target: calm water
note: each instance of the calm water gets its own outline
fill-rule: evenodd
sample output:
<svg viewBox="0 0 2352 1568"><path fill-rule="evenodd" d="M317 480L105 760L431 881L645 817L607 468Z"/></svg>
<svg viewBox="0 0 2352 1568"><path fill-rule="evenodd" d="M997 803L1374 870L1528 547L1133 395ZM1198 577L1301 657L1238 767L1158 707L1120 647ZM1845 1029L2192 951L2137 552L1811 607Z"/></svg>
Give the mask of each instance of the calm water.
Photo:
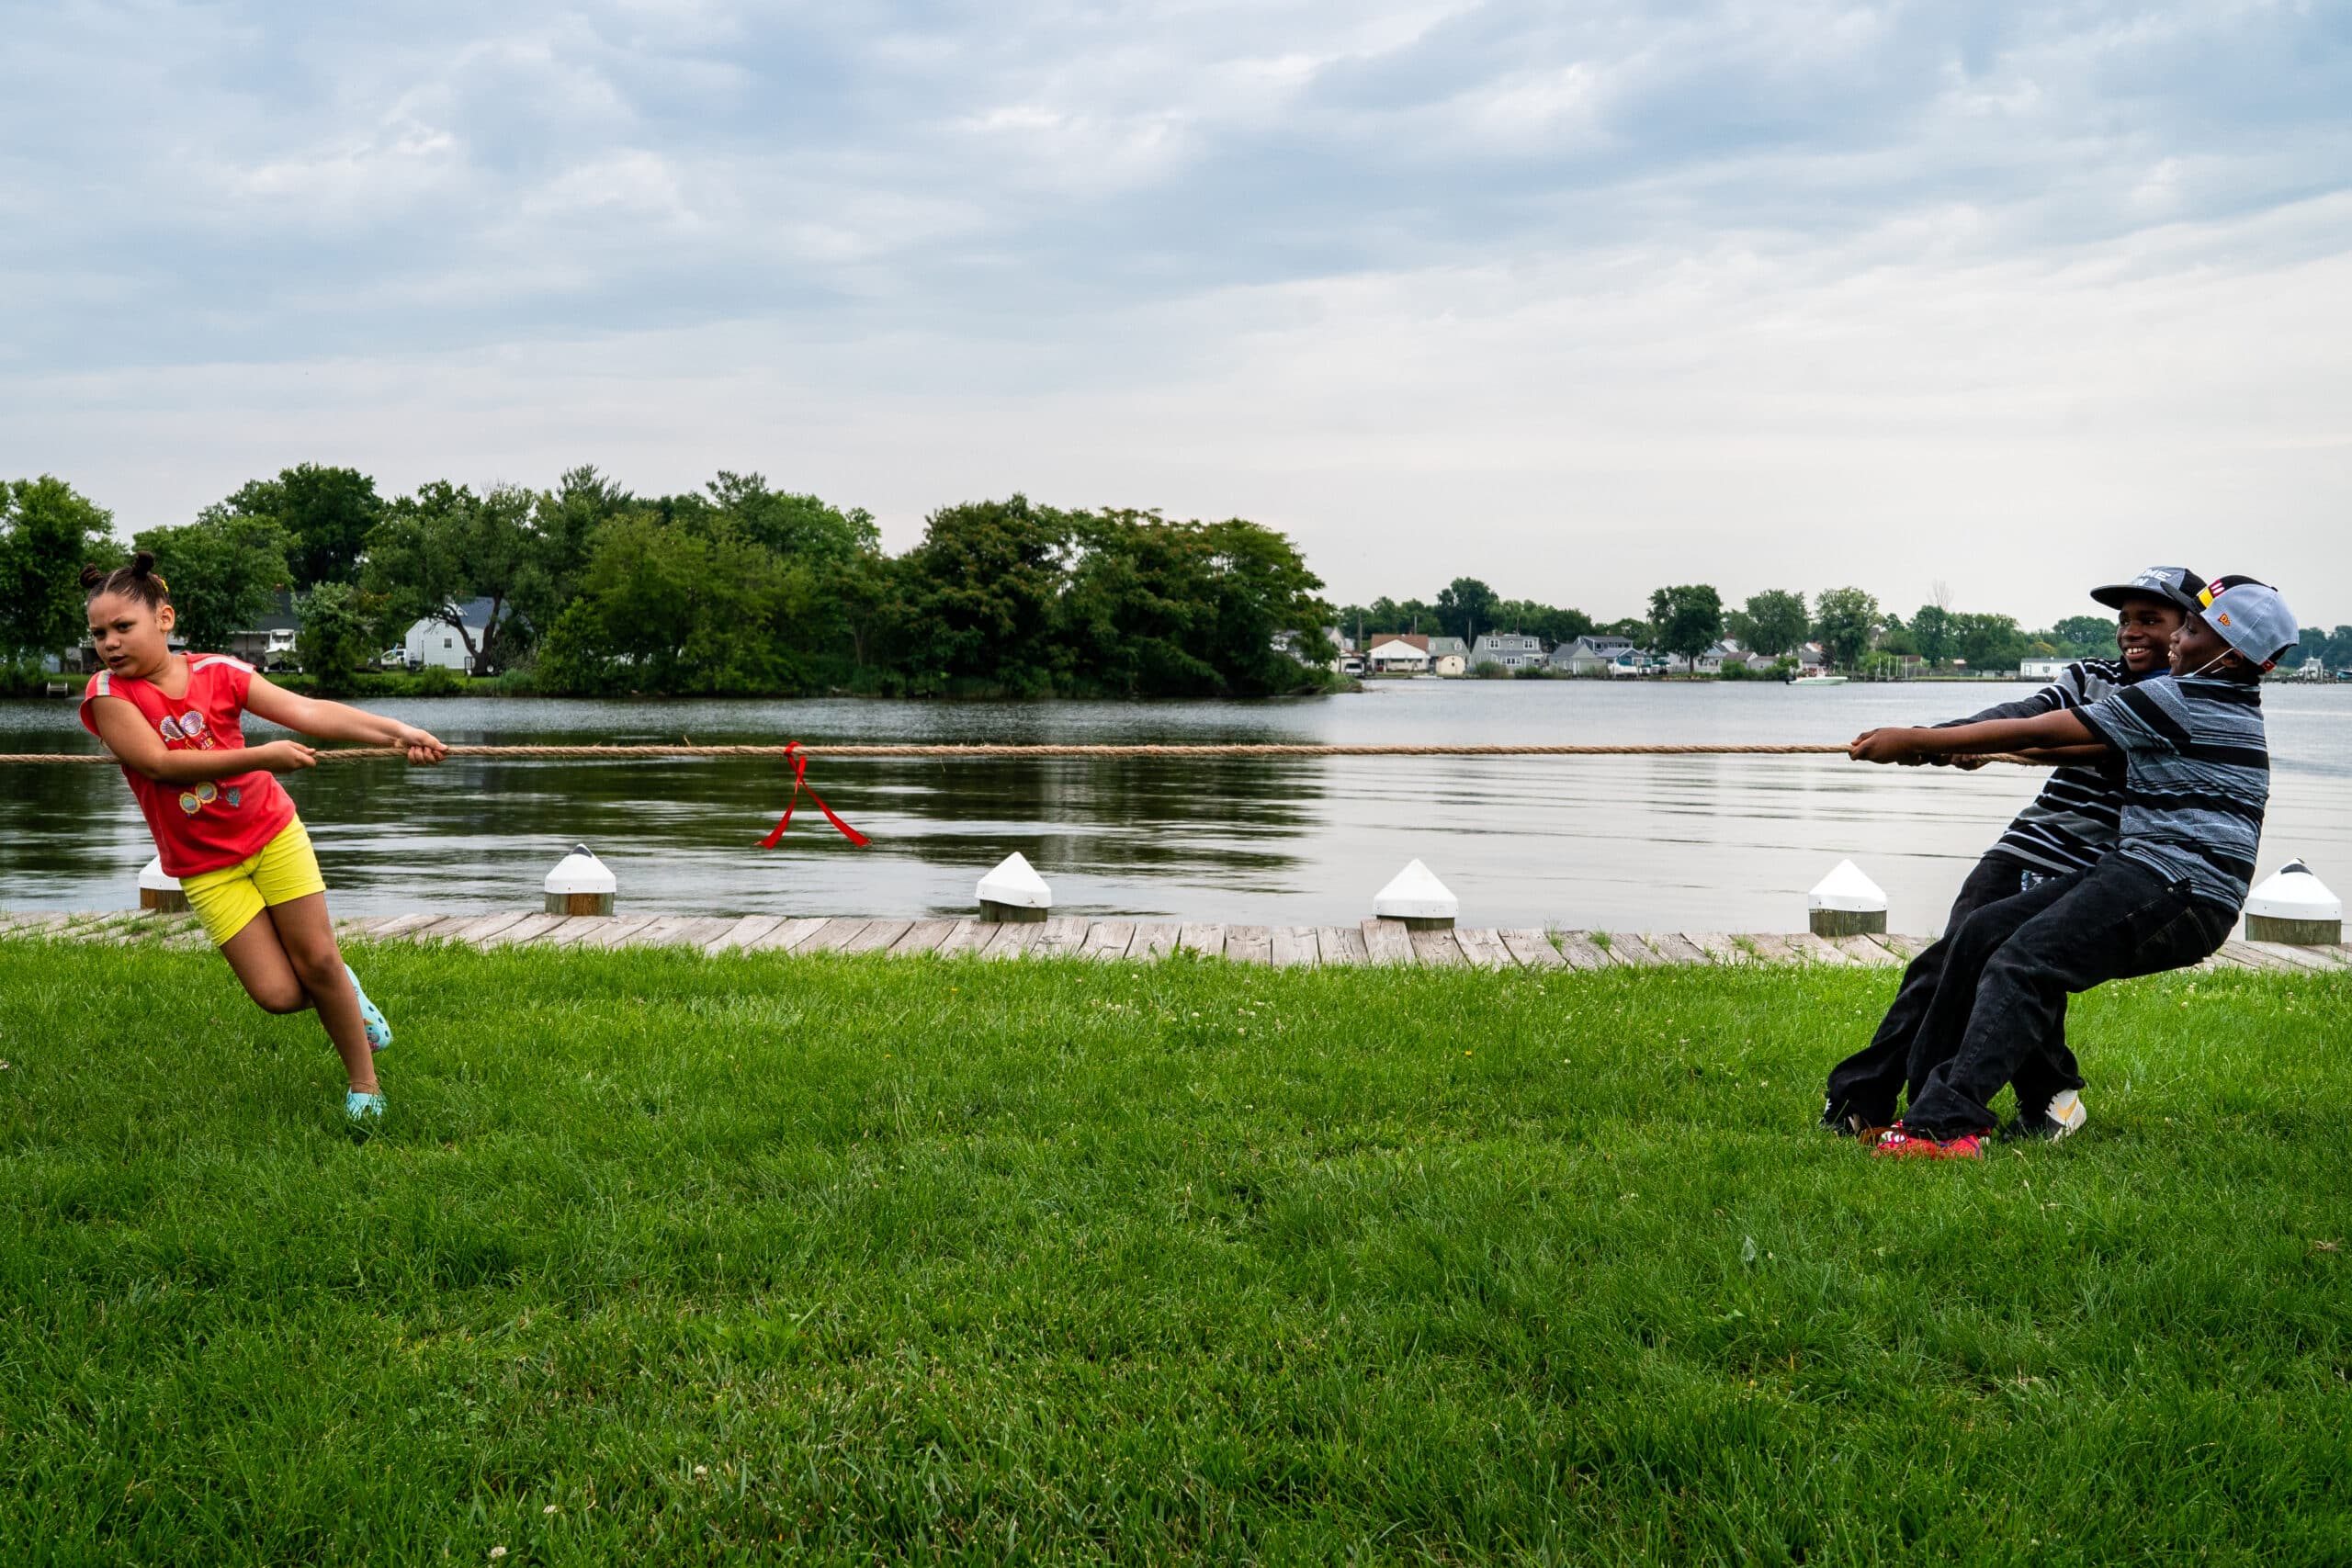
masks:
<svg viewBox="0 0 2352 1568"><path fill-rule="evenodd" d="M2026 770L1885 770L1822 758L1344 759L1255 761L815 761L810 781L875 842L856 850L806 810L778 851L755 848L785 802L784 770L766 761L338 765L288 780L320 851L337 910L350 913L536 906L543 874L572 841L586 841L616 870L624 908L643 912L968 913L979 873L1014 849L1042 870L1067 911L1272 923L1354 921L1394 870L1418 855L1459 894L1468 923L1733 930L1801 929L1804 890L1849 855L1889 891L1895 930L1934 931L1967 868L2036 786ZM453 742L865 741L1840 742L1870 725L1952 717L2024 689L1982 683L1831 688L1424 681L1379 684L1363 694L1273 704L941 705L845 701L651 703L456 699L383 705ZM109 768L0 768L0 908L124 906L152 847L121 777ZM2352 687L2271 687L2264 694L2276 765L2262 868L2301 854L2341 891L2352 886ZM68 702L0 704L0 750L94 750Z"/></svg>

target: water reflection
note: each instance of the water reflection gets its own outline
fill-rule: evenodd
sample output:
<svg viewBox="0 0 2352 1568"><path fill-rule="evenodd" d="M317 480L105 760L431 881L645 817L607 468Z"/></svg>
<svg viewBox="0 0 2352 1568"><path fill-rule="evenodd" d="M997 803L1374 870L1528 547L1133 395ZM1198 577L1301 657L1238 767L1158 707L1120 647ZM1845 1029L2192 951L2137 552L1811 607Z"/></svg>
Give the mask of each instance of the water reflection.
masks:
<svg viewBox="0 0 2352 1568"><path fill-rule="evenodd" d="M810 781L875 843L853 848L805 805L781 849L755 848L790 791L785 769L760 759L329 766L288 781L317 840L338 909L506 908L535 901L543 872L572 840L586 840L616 865L627 908L702 912L955 913L968 909L978 873L1017 849L1049 876L1064 907L1080 911L1279 923L1356 919L1394 869L1417 855L1441 872L1480 923L1769 930L1802 923L1802 892L1842 855L1857 858L1890 892L1898 926L1933 930L1961 876L2037 784L2020 771L1878 770L1814 757L972 760L819 759ZM456 742L664 740L1380 741L1840 740L1871 724L1957 716L2007 694L1996 687L1787 689L1420 682L1344 698L1262 705L977 705L517 702L471 698L391 706ZM0 769L0 906L80 908L121 904L152 849L128 793L111 768ZM2265 691L2277 764L2264 866L2300 852L2352 882L2352 691ZM67 703L0 705L0 750L92 750Z"/></svg>

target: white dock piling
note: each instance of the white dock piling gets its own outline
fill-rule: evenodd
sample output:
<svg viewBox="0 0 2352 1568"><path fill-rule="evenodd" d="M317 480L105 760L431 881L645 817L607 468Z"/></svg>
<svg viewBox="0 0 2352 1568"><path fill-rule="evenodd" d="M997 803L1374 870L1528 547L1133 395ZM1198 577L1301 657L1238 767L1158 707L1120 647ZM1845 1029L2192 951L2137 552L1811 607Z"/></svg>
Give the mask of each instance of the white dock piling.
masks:
<svg viewBox="0 0 2352 1568"><path fill-rule="evenodd" d="M616 876L583 844L578 845L551 870L545 881L545 912L559 915L613 915L616 892Z"/></svg>
<svg viewBox="0 0 2352 1568"><path fill-rule="evenodd" d="M1035 923L1046 920L1054 902L1049 887L1020 852L1014 852L979 880L977 889L983 921L992 923Z"/></svg>
<svg viewBox="0 0 2352 1568"><path fill-rule="evenodd" d="M190 908L180 880L163 872L159 855L151 858L138 875L139 907L143 910L161 912L184 912Z"/></svg>
<svg viewBox="0 0 2352 1568"><path fill-rule="evenodd" d="M1886 933L1888 900L1885 893L1849 859L1842 861L1808 893L1809 931L1824 938Z"/></svg>
<svg viewBox="0 0 2352 1568"><path fill-rule="evenodd" d="M2253 890L2245 906L2248 940L2312 946L2334 945L2343 942L2343 904L2301 859L2292 860Z"/></svg>
<svg viewBox="0 0 2352 1568"><path fill-rule="evenodd" d="M1417 858L1399 872L1374 898L1374 915L1378 919L1401 920L1409 931L1453 930L1460 912L1459 899Z"/></svg>

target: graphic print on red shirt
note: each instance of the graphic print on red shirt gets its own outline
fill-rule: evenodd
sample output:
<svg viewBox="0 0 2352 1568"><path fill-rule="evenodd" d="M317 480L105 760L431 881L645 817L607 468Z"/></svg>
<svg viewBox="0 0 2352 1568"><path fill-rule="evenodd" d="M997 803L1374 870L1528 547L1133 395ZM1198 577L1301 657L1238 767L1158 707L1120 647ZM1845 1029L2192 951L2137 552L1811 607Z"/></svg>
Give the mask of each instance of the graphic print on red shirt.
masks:
<svg viewBox="0 0 2352 1568"><path fill-rule="evenodd" d="M165 874L183 878L232 865L259 852L296 815L294 803L271 773L258 770L214 780L177 784L147 779L126 765L122 770L151 830ZM254 671L242 661L218 654L189 654L187 694L171 699L152 681L101 672L90 679L80 707L81 723L96 736L98 732L91 709L93 700L108 696L130 702L172 750L238 750L245 746L240 722Z"/></svg>

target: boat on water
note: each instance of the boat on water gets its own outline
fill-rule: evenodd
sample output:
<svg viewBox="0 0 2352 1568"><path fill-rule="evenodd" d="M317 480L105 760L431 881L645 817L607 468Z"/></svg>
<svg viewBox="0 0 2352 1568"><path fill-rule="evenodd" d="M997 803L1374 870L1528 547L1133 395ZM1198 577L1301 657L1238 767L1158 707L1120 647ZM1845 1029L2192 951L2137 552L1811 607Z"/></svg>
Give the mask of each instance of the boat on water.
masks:
<svg viewBox="0 0 2352 1568"><path fill-rule="evenodd" d="M1838 674L1817 674L1793 678L1790 683L1796 686L1808 687L1839 686L1847 683L1849 677Z"/></svg>

